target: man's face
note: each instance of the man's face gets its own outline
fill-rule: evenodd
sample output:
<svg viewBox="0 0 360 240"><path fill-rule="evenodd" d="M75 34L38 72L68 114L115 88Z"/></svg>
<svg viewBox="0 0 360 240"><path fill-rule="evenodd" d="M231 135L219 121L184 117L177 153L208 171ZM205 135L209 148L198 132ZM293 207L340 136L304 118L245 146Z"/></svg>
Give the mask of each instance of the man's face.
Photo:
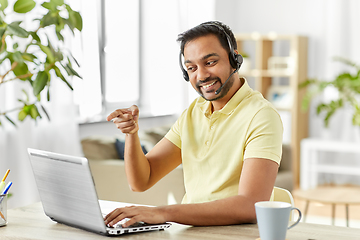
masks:
<svg viewBox="0 0 360 240"><path fill-rule="evenodd" d="M228 84L224 87L218 95L214 93L222 86L233 70L231 67L228 56L228 52L223 48L216 36L211 34L211 35L202 36L186 43L184 50L185 67L188 73L190 82L196 91L205 99L211 101L217 100L225 96L229 92L234 80L230 79Z"/></svg>

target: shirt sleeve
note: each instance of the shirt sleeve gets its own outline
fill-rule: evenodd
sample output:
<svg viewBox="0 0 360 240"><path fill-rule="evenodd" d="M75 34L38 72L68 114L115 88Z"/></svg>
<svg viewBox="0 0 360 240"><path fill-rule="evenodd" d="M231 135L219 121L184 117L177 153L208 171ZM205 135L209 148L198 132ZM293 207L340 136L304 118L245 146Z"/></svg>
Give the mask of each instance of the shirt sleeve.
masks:
<svg viewBox="0 0 360 240"><path fill-rule="evenodd" d="M280 164L282 151L282 147L283 127L281 119L279 115L276 110L271 107L265 107L258 111L251 122L245 144L245 148L244 159L251 158L263 158L272 160Z"/></svg>
<svg viewBox="0 0 360 240"><path fill-rule="evenodd" d="M166 135L165 134L165 138L172 142L175 145L179 148L181 149L181 123L183 119L186 112L186 109L173 125Z"/></svg>

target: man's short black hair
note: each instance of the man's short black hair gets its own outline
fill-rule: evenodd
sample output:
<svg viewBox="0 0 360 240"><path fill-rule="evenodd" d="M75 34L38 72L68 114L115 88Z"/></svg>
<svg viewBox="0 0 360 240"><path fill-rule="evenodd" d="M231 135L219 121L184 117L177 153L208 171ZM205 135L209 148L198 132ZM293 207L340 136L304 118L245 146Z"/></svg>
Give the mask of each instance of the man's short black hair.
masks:
<svg viewBox="0 0 360 240"><path fill-rule="evenodd" d="M236 40L233 33L230 28L226 25L218 21L210 21L201 24L186 31L178 35L178 37L177 41L181 43L181 53L184 54L184 50L185 46L186 43L199 37L205 36L211 34L216 35L224 49L226 49L228 53L229 51L230 53L230 48L228 40L229 36L231 44L235 51L237 49L237 45ZM226 33L228 36L227 38Z"/></svg>

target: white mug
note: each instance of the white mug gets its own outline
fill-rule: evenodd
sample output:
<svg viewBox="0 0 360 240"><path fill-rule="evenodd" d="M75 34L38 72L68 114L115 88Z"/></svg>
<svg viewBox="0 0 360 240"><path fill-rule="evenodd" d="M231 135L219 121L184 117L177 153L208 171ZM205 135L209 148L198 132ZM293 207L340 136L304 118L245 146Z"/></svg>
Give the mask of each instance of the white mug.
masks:
<svg viewBox="0 0 360 240"><path fill-rule="evenodd" d="M299 223L301 219L301 212L298 208L292 207L291 203L272 201L263 201L255 203L256 214L260 236L260 240L285 240L286 236L287 230L293 227ZM290 214L292 210L298 211L298 218L292 225L288 226L290 217Z"/></svg>

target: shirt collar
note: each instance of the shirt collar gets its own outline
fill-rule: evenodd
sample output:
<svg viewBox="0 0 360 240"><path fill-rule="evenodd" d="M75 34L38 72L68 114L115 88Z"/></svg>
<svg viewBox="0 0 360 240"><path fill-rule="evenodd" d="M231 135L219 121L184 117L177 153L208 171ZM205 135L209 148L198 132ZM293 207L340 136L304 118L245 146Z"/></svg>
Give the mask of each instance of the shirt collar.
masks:
<svg viewBox="0 0 360 240"><path fill-rule="evenodd" d="M240 78L244 80L244 83L241 87L233 96L222 109L217 112L224 114L229 115L230 115L243 99L248 95L251 90L245 78ZM200 98L197 104L206 117L207 117L211 116L212 112L211 111L211 102L206 100L201 97Z"/></svg>

